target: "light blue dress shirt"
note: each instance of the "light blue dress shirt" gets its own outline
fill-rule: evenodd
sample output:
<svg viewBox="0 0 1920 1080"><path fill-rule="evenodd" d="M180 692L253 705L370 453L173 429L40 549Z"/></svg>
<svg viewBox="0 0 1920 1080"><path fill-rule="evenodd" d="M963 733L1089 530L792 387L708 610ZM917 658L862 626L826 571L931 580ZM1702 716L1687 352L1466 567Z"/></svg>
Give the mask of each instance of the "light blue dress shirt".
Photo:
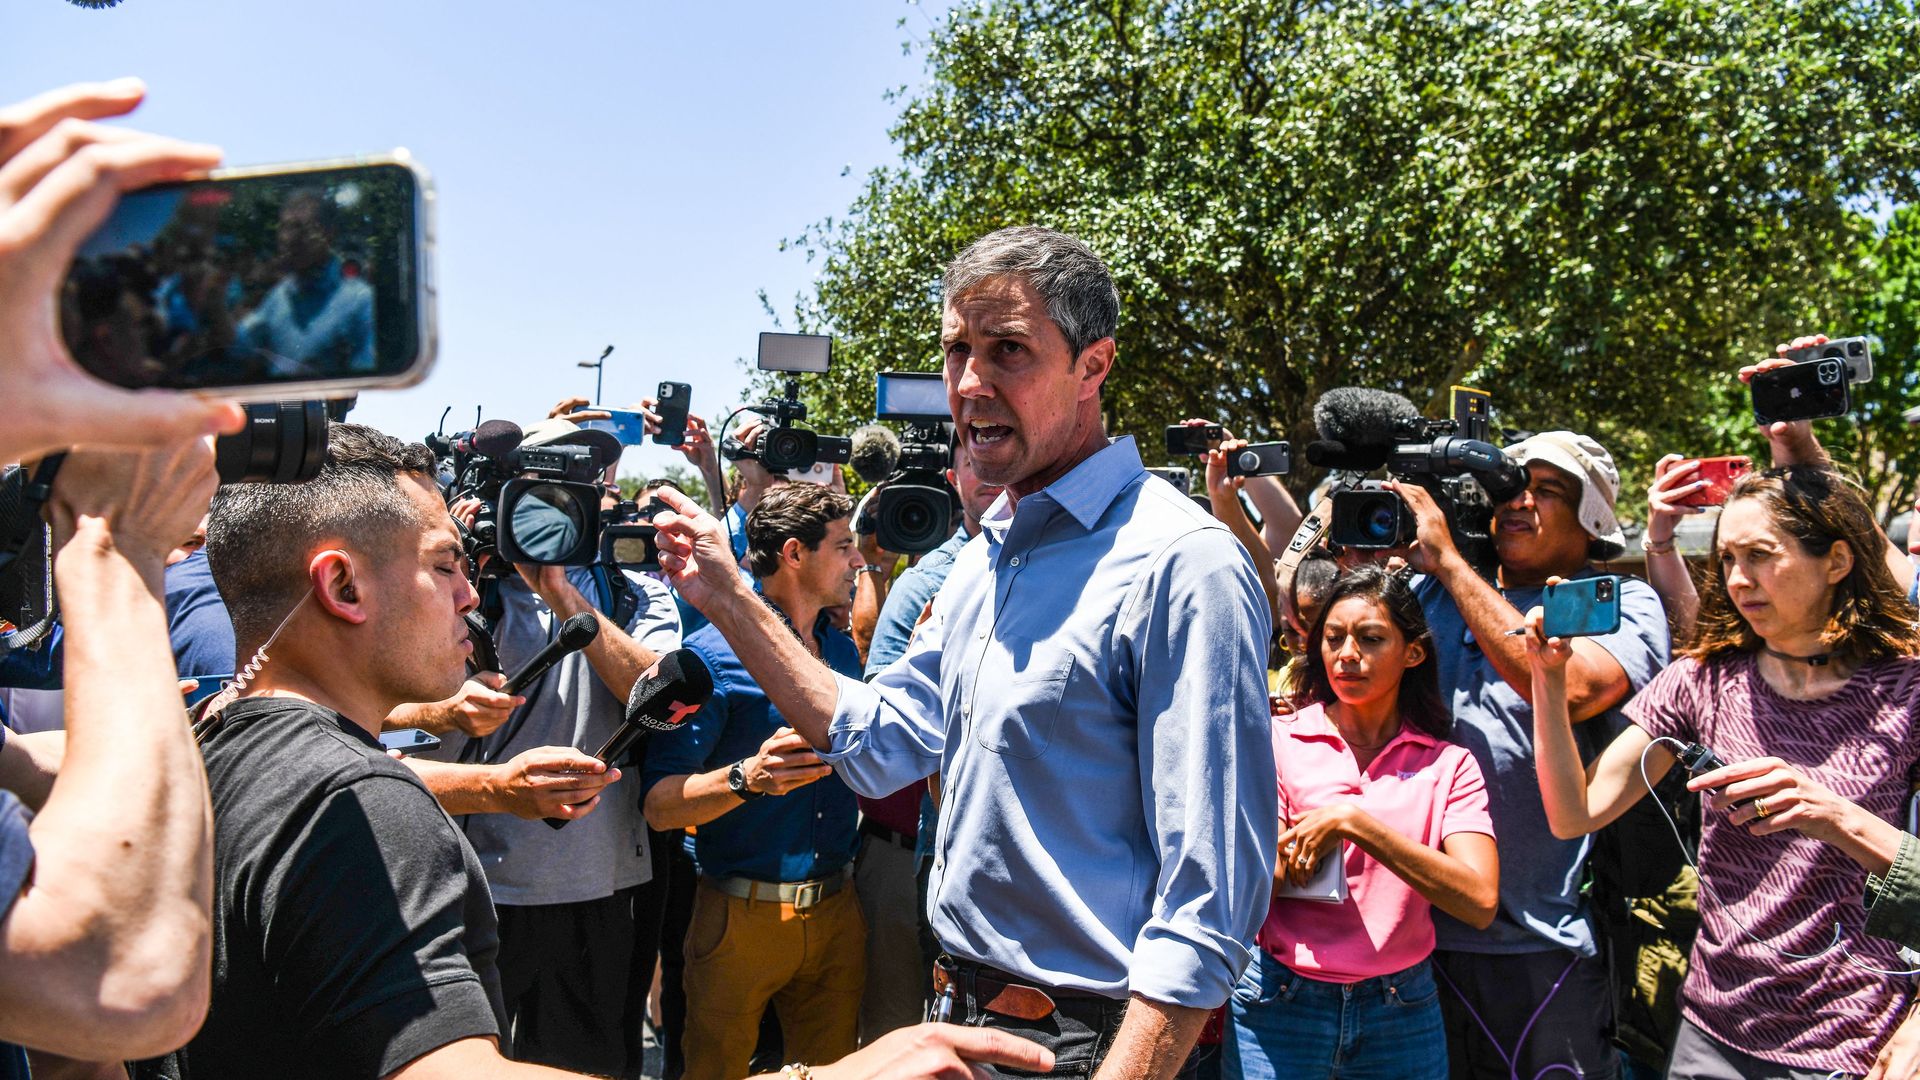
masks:
<svg viewBox="0 0 1920 1080"><path fill-rule="evenodd" d="M1209 1009L1225 1002L1269 907L1279 814L1265 671L1270 615L1251 560L1230 533L1171 486L1146 474L1131 438L1121 438L1012 510L1004 495L982 521L985 543L966 544L905 655L870 684L842 676L827 758L855 791L880 796L937 770L943 774L943 800L929 903L933 929L947 951L1049 985Z"/></svg>

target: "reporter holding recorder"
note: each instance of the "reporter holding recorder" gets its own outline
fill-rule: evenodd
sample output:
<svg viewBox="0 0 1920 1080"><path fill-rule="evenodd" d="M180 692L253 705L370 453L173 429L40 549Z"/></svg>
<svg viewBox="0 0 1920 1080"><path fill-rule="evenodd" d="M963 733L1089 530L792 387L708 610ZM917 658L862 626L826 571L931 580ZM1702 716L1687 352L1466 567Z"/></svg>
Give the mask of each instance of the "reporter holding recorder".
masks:
<svg viewBox="0 0 1920 1080"><path fill-rule="evenodd" d="M1225 528L1167 485L1150 482L1131 439L1108 440L1101 426L1100 387L1115 361L1118 297L1106 267L1080 242L1051 230L1016 226L981 237L946 268L942 338L949 405L981 481L1007 487L955 564L905 655L868 685L821 665L739 579L723 527L687 499L663 491L675 512L658 516L663 561L680 590L707 613L784 717L854 789L878 797L938 770L946 788L931 889L931 922L950 959L934 973L956 1020L1016 1032L1055 1047L1066 1074L1168 1078L1183 1068L1208 1013L1225 1001L1267 907L1278 815L1264 676L1268 608L1249 558Z"/></svg>
<svg viewBox="0 0 1920 1080"><path fill-rule="evenodd" d="M1274 896L1254 958L1234 990L1223 1072L1229 1078L1325 1077L1446 1078L1447 1051L1437 985L1428 959L1435 943L1430 908L1437 906L1472 926L1487 926L1497 910L1499 868L1484 782L1472 754L1447 740L1453 721L1439 690L1432 640L1418 601L1401 575L1369 565L1337 580L1310 633L1299 710L1273 723L1282 821ZM1348 893L1336 902L1298 897L1325 859L1335 859Z"/></svg>
<svg viewBox="0 0 1920 1080"><path fill-rule="evenodd" d="M1841 477L1825 468L1800 466L1747 476L1736 484L1719 518L1694 643L1626 707L1631 725L1584 768L1568 720L1566 667L1572 642L1545 638L1539 608L1527 616L1540 790L1555 835L1573 838L1607 825L1648 792L1639 770L1656 783L1676 761L1676 743L1703 745L1734 766L1689 786L1734 780L1710 798L1699 853L1703 925L1682 990L1684 1022L1673 1053L1669 1076L1798 1077L1828 1073L1909 1076L1920 1051L1920 1021L1908 1015L1904 963L1892 947L1865 934L1862 875L1841 851L1787 830L1815 812L1792 783L1801 774L1882 819L1898 816L1920 771L1920 637L1902 591L1881 555L1885 543L1865 502ZM1851 851L1856 837L1829 833ZM1740 763L1772 758L1781 768Z"/></svg>

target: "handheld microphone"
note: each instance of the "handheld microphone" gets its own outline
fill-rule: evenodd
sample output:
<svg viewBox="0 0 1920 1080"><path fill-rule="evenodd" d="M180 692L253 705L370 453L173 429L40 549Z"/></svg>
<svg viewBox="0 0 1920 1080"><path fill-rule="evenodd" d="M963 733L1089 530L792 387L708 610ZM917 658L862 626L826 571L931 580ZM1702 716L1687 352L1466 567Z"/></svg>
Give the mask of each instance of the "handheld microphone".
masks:
<svg viewBox="0 0 1920 1080"><path fill-rule="evenodd" d="M677 730L706 703L713 691L713 680L709 669L696 653L684 648L664 654L636 680L629 697L623 722L593 756L601 761L610 763L623 757L642 736L651 732L667 732ZM555 829L564 828L568 819L546 818L545 822Z"/></svg>
<svg viewBox="0 0 1920 1080"><path fill-rule="evenodd" d="M848 463L854 472L867 484L878 484L886 480L896 469L901 450L899 438L889 429L878 424L864 426L855 430L851 436L852 444Z"/></svg>
<svg viewBox="0 0 1920 1080"><path fill-rule="evenodd" d="M565 620L555 640L547 645L508 679L501 692L508 694L517 694L565 656L584 648L593 642L599 633L598 620L592 612L581 612Z"/></svg>

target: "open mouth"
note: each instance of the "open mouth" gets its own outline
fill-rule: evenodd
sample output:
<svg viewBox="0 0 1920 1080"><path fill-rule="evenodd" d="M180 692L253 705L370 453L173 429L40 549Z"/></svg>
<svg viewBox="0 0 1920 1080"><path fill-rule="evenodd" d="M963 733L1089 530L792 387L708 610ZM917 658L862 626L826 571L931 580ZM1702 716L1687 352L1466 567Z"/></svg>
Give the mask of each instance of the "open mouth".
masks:
<svg viewBox="0 0 1920 1080"><path fill-rule="evenodd" d="M982 447L994 445L1008 438L1012 433L1011 427L976 420L970 422L969 429L973 445Z"/></svg>

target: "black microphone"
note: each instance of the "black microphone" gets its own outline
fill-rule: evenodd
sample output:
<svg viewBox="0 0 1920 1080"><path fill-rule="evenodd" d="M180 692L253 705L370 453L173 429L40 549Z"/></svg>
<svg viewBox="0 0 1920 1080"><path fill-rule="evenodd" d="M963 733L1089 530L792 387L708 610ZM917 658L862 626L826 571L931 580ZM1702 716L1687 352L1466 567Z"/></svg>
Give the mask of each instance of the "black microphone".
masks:
<svg viewBox="0 0 1920 1080"><path fill-rule="evenodd" d="M519 446L524 437L522 429L511 421L496 419L481 422L472 433L466 448L483 456L496 460L504 457Z"/></svg>
<svg viewBox="0 0 1920 1080"><path fill-rule="evenodd" d="M1348 452L1357 452L1365 448L1390 446L1396 439L1396 421L1419 416L1419 411L1406 397L1394 393L1357 387L1341 387L1327 391L1314 403L1313 418L1316 431L1321 440L1344 444Z"/></svg>
<svg viewBox="0 0 1920 1080"><path fill-rule="evenodd" d="M900 439L889 429L880 425L868 425L857 429L852 433L849 466L867 484L878 484L886 480L896 469L901 450Z"/></svg>
<svg viewBox="0 0 1920 1080"><path fill-rule="evenodd" d="M663 655L637 679L630 693L623 722L593 756L608 764L623 757L644 734L677 730L706 703L713 691L713 680L709 669L696 653L683 648ZM545 818L546 822L555 829L564 828L569 819Z"/></svg>
<svg viewBox="0 0 1920 1080"><path fill-rule="evenodd" d="M562 625L557 637L532 658L506 682L501 691L507 694L516 694L536 679L566 655L581 650L593 642L599 632L598 620L592 612L581 612L567 619Z"/></svg>

